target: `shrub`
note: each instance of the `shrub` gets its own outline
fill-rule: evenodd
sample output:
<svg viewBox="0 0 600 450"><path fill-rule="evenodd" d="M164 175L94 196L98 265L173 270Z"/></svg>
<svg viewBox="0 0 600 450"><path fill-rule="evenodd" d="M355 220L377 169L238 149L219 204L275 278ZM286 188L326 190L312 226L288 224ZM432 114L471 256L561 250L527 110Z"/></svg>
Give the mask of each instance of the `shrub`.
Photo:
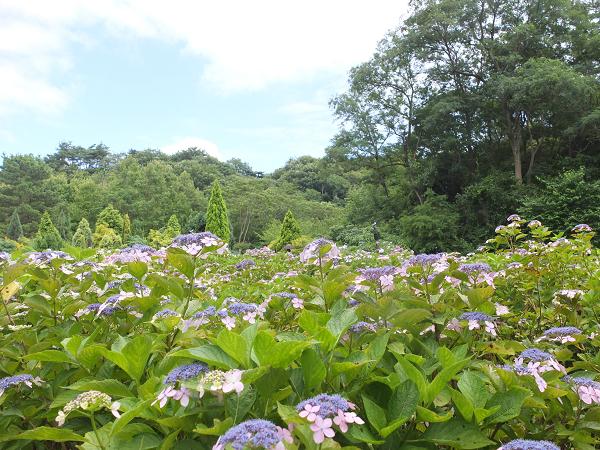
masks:
<svg viewBox="0 0 600 450"><path fill-rule="evenodd" d="M124 231L124 220L118 210L114 208L112 204L110 204L102 210L98 216L96 222L96 226L102 224L109 228L113 229L115 233L121 237Z"/></svg>
<svg viewBox="0 0 600 450"><path fill-rule="evenodd" d="M290 210L288 210L285 216L282 224L280 230L279 236L273 245L273 250L278 251L280 250L285 246L292 243L293 241L301 236L300 226L298 222Z"/></svg>
<svg viewBox="0 0 600 450"><path fill-rule="evenodd" d="M96 226L95 231L93 235L93 240L94 246L108 249L112 248L116 248L122 245L122 240L121 236L116 233L114 229L109 227L105 223L101 223Z"/></svg>
<svg viewBox="0 0 600 450"><path fill-rule="evenodd" d="M231 233L227 209L222 193L220 185L216 179L212 187L207 209L206 218L206 231L211 232L222 239L225 242L229 242Z"/></svg>
<svg viewBox="0 0 600 450"><path fill-rule="evenodd" d="M82 218L72 239L72 245L83 248L87 248L92 246L92 231L86 218Z"/></svg>
<svg viewBox="0 0 600 450"><path fill-rule="evenodd" d="M46 210L41 218L36 237L34 241L34 248L39 251L50 249L59 249L62 247L63 241L58 230L54 225L48 212Z"/></svg>

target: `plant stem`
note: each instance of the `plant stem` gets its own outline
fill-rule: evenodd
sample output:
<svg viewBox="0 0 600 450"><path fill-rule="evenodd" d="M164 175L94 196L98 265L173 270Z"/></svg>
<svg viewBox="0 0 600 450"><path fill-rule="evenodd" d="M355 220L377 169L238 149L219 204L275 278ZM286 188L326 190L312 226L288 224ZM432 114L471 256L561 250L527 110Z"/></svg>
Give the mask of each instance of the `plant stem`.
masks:
<svg viewBox="0 0 600 450"><path fill-rule="evenodd" d="M93 411L90 416L93 430L99 446L102 450L106 450L100 439L98 432L94 415Z"/></svg>

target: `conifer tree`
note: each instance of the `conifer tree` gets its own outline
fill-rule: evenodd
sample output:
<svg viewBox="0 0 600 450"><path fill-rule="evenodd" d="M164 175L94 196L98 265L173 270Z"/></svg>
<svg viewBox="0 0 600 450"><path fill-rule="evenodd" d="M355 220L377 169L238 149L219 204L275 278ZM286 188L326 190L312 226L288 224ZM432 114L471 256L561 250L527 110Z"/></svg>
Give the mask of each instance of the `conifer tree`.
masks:
<svg viewBox="0 0 600 450"><path fill-rule="evenodd" d="M168 221L167 226L165 230L165 236L169 238L171 240L175 237L181 234L181 227L176 215L171 215L171 216Z"/></svg>
<svg viewBox="0 0 600 450"><path fill-rule="evenodd" d="M206 219L206 231L211 232L220 238L225 242L228 242L230 238L230 228L227 208L224 200L219 182L216 179L213 184L207 208Z"/></svg>
<svg viewBox="0 0 600 450"><path fill-rule="evenodd" d="M84 218L82 218L72 239L72 245L83 248L87 248L92 246L92 234L90 226L88 221Z"/></svg>
<svg viewBox="0 0 600 450"><path fill-rule="evenodd" d="M67 209L64 206L60 208L57 218L56 216L56 227L63 240L67 240L70 236L71 232L71 220L70 215Z"/></svg>
<svg viewBox="0 0 600 450"><path fill-rule="evenodd" d="M123 236L124 226L124 219L116 208L111 204L110 204L102 210L99 214L96 221L96 227L101 224L105 225L108 229L109 228L113 229L116 234L121 238Z"/></svg>
<svg viewBox="0 0 600 450"><path fill-rule="evenodd" d="M19 239L23 236L23 231L17 208L15 208L12 214L9 222L6 229L6 235L11 239L15 241Z"/></svg>
<svg viewBox="0 0 600 450"><path fill-rule="evenodd" d="M300 225L290 210L288 210L285 216L280 230L280 234L278 238L273 246L274 250L278 251L282 249L285 245L291 244L294 240L300 237L301 235Z"/></svg>
<svg viewBox="0 0 600 450"><path fill-rule="evenodd" d="M39 251L50 249L61 249L63 242L59 232L51 220L50 214L46 211L42 216L39 225L38 231L34 243L34 247Z"/></svg>
<svg viewBox="0 0 600 450"><path fill-rule="evenodd" d="M123 243L127 243L131 235L131 222L128 214L126 212L123 216L123 232L122 239Z"/></svg>

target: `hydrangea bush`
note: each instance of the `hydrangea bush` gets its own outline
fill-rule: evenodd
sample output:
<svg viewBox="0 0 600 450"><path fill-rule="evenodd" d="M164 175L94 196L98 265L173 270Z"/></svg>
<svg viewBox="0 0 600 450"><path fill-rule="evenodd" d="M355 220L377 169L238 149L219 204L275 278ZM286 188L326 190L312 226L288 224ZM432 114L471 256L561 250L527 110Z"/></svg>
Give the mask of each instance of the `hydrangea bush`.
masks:
<svg viewBox="0 0 600 450"><path fill-rule="evenodd" d="M567 234L555 234L538 221L527 222L513 214L480 249L470 254L416 254L394 246L371 252L347 249L323 238L313 241L297 255L260 250L234 256L220 238L208 232L179 235L165 249L136 245L114 251L100 250L86 260L59 250L0 256L0 449L236 449L478 449L600 449L600 260L591 243L594 231L583 223Z"/></svg>

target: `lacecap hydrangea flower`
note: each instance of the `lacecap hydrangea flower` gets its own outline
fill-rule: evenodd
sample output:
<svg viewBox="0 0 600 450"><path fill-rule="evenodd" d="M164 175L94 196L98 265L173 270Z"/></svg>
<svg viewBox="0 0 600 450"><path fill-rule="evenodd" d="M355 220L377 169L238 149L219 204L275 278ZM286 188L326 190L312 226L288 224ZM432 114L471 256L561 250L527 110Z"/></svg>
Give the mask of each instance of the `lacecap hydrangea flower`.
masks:
<svg viewBox="0 0 600 450"><path fill-rule="evenodd" d="M226 246L215 234L208 232L202 232L200 233L195 233L183 234L175 237L170 247L172 247L181 249L193 256L201 255L210 250L217 250L217 253L224 253L226 250Z"/></svg>
<svg viewBox="0 0 600 450"><path fill-rule="evenodd" d="M43 381L38 377L34 377L29 374L20 374L7 377L0 378L0 396L2 396L7 389L13 387L24 385L30 388L32 388L34 384L39 386Z"/></svg>
<svg viewBox="0 0 600 450"><path fill-rule="evenodd" d="M554 327L549 329L545 331L541 337L535 341L548 340L553 341L557 341L561 343L575 342L576 338L573 336L581 335L582 331L576 327L568 326L563 327Z"/></svg>
<svg viewBox="0 0 600 450"><path fill-rule="evenodd" d="M307 263L313 262L315 264L319 264L319 261L324 262L331 260L337 260L340 256L340 251L334 242L323 238L319 238L305 246L300 256L300 262Z"/></svg>
<svg viewBox="0 0 600 450"><path fill-rule="evenodd" d="M537 440L532 440L516 439L505 444L498 448L498 450L560 450L560 447L553 443L549 441Z"/></svg>
<svg viewBox="0 0 600 450"><path fill-rule="evenodd" d="M331 438L335 436L335 432L332 426L335 424L343 434L348 431L348 424L354 423L359 424L364 424L364 421L353 412L356 406L339 395L319 394L319 395L301 402L295 407L301 417L311 423L310 428L313 433L313 439L315 443L320 444L327 438Z"/></svg>
<svg viewBox="0 0 600 450"><path fill-rule="evenodd" d="M176 367L169 372L165 378L164 383L167 387L160 392L155 400L152 404L158 403L161 408L165 406L169 398L180 402L181 406L186 407L189 403L191 392L187 387L181 385L181 384L199 377L208 371L208 366L200 362L183 365ZM179 384L178 388L175 387Z"/></svg>
<svg viewBox="0 0 600 450"><path fill-rule="evenodd" d="M119 410L120 406L120 402L113 402L110 396L99 391L91 390L80 394L73 400L69 401L58 414L55 420L59 427L63 425L69 413L75 410L87 411L92 413L103 409L109 410L118 419L120 416Z"/></svg>
<svg viewBox="0 0 600 450"><path fill-rule="evenodd" d="M497 336L494 320L494 318L484 313L478 312L466 312L461 315L458 319L468 321L468 329L471 330L480 329L483 324L485 328L485 331L489 333L493 336Z"/></svg>
<svg viewBox="0 0 600 450"><path fill-rule="evenodd" d="M398 269L393 266L385 266L383 267L375 267L359 269L359 274L354 281L357 283L361 283L364 281L373 282L377 283L382 292L386 292L392 290L394 285L394 276Z"/></svg>
<svg viewBox="0 0 600 450"><path fill-rule="evenodd" d="M578 395L581 401L587 404L600 404L600 383L590 379L582 377L574 377L566 376L562 379L572 385L573 389Z"/></svg>
<svg viewBox="0 0 600 450"><path fill-rule="evenodd" d="M252 419L241 423L230 429L223 435L219 437L216 444L213 446L213 450L222 450L229 446L234 450L253 449L280 450L285 450L284 441L292 443L293 439L289 431L277 426L271 422L263 419Z"/></svg>

